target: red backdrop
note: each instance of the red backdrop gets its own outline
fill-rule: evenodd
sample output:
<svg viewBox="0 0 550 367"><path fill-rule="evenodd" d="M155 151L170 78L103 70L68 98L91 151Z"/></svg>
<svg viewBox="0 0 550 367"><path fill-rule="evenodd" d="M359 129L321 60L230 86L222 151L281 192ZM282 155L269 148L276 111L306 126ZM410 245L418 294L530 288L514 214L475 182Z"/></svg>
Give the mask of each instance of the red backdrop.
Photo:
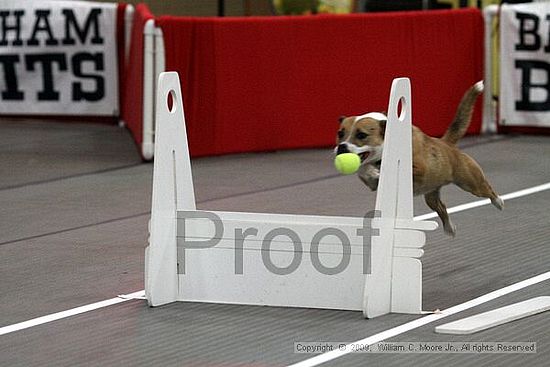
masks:
<svg viewBox="0 0 550 367"><path fill-rule="evenodd" d="M196 156L241 152L329 146L334 144L338 116L386 110L392 78L404 76L412 79L413 122L430 135L442 135L452 118L463 92L473 83L482 79L483 63L483 25L481 13L476 9L460 10L317 16L230 18L198 18L163 16L156 20L164 32L167 71L178 71L181 78L191 155ZM480 129L479 104L469 133L477 133Z"/></svg>

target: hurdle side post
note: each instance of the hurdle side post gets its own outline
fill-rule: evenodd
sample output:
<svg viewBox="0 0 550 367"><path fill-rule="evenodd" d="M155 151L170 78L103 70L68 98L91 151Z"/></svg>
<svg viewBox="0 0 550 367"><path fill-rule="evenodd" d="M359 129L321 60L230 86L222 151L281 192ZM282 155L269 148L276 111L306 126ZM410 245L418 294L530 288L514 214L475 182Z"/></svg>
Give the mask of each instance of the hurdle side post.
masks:
<svg viewBox="0 0 550 367"><path fill-rule="evenodd" d="M417 314L422 311L422 266L419 259L423 254L422 248L425 243L425 234L422 230L432 230L437 228L437 223L432 221L413 221L412 140L411 86L409 78L398 78L393 81L390 94L384 144L375 209L379 216L374 218L371 223L373 229L378 229L378 236L373 236L371 244L371 273L366 276L364 295L363 313L365 317L371 318L393 312Z"/></svg>
<svg viewBox="0 0 550 367"><path fill-rule="evenodd" d="M176 214L178 210L196 210L195 200L190 161L182 102L179 78L177 72L170 72L160 74L158 82L155 119L157 126L155 137L155 151L150 229L149 245L146 249L145 262L145 292L149 305L154 306L176 301L178 294L176 227ZM171 109L169 108L168 101L170 93L173 97Z"/></svg>

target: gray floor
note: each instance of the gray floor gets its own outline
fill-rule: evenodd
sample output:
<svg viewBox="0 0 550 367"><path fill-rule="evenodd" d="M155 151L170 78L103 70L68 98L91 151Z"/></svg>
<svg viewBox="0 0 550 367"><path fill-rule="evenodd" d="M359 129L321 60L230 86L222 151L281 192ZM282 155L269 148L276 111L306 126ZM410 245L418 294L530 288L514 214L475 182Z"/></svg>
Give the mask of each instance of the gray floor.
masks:
<svg viewBox="0 0 550 367"><path fill-rule="evenodd" d="M74 122L42 122L1 118L0 123L0 275L0 327L111 298L143 289L143 263L151 196L152 164L142 162L127 130L113 126ZM354 312L181 303L150 309L142 300L134 300L65 319L0 336L0 366L283 366L315 355L293 353L294 341L323 341L352 342L418 318L413 315L390 315L367 321L358 312ZM424 263L424 309L443 309L550 270L550 190L505 202L504 212L485 206L451 215L459 230L454 240L444 235L441 230L428 234ZM356 178L335 175L329 149L236 155L193 160L193 172L198 206L203 209L333 215L362 215L373 207L374 197ZM537 354L352 354L325 364L334 366L505 365L546 366L550 353L550 320L548 312L466 337L434 334L435 325L539 295L550 295L549 280L390 339L394 341L537 341ZM460 145L479 161L496 190L502 194L550 182L550 137L516 136L465 138ZM443 191L448 207L477 199L452 186ZM415 215L429 212L420 198L415 201Z"/></svg>

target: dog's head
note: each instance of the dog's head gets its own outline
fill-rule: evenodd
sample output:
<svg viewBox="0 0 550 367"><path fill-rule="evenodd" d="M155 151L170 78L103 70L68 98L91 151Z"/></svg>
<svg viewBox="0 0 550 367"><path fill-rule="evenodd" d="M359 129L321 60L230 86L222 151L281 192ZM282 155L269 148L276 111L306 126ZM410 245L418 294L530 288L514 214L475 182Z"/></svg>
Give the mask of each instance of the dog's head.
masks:
<svg viewBox="0 0 550 367"><path fill-rule="evenodd" d="M360 116L346 117L341 117L339 129L337 135L335 153L340 154L349 152L358 154L361 158L362 165L376 162L381 160L385 128L387 118L384 113L372 112Z"/></svg>

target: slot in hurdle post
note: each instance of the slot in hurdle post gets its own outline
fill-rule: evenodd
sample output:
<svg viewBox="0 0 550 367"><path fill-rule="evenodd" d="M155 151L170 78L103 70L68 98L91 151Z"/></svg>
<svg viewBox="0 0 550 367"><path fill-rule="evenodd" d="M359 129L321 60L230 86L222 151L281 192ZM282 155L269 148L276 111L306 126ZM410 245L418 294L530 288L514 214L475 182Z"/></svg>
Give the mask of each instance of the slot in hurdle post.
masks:
<svg viewBox="0 0 550 367"><path fill-rule="evenodd" d="M434 230L438 224L430 221L413 221L410 81L405 78L395 79L392 86L376 209L379 216L372 218L206 211L196 211L193 185L180 86L177 72L160 74L157 91L156 134L152 205L149 245L146 250L145 289L149 305L156 306L176 301L186 301L353 310L361 311L369 318L392 312L421 313L422 275L420 258L425 240L424 230ZM168 107L168 95L172 95L173 105Z"/></svg>

